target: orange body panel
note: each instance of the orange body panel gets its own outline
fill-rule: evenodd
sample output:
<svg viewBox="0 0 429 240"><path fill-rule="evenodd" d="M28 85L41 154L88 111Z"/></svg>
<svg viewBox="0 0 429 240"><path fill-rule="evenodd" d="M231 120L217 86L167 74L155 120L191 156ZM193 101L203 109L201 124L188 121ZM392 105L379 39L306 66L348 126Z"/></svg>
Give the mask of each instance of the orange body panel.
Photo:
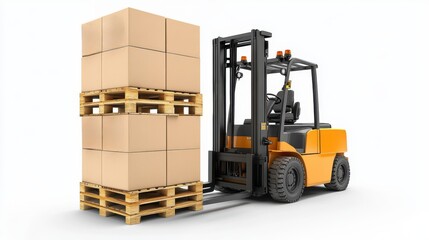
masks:
<svg viewBox="0 0 429 240"><path fill-rule="evenodd" d="M296 152L296 149L288 143L286 142L278 142L277 145L277 149L275 150L282 152Z"/></svg>
<svg viewBox="0 0 429 240"><path fill-rule="evenodd" d="M319 130L309 130L307 134L306 145L305 150L305 154L312 154L319 153Z"/></svg>
<svg viewBox="0 0 429 240"><path fill-rule="evenodd" d="M308 187L331 182L331 178L333 163L336 155L341 154L347 151L347 146L346 131L339 129L324 129L314 130L316 129L308 131L306 138L305 153L298 153L295 148L286 142L279 142L277 137L268 137L272 144L268 146L269 153L268 160L268 167L277 157L284 156L293 156L302 160L306 173L306 181L305 185ZM247 136L234 136L234 146L237 148L251 148L251 137ZM227 140L227 148L230 148L230 143L231 139L228 135Z"/></svg>
<svg viewBox="0 0 429 240"><path fill-rule="evenodd" d="M343 153L347 151L347 144L346 131L341 129L320 129L320 152L323 153Z"/></svg>
<svg viewBox="0 0 429 240"><path fill-rule="evenodd" d="M333 162L335 158L335 152L330 154L316 154L302 155L302 159L305 167L306 173L306 187L318 185L331 182L331 177Z"/></svg>

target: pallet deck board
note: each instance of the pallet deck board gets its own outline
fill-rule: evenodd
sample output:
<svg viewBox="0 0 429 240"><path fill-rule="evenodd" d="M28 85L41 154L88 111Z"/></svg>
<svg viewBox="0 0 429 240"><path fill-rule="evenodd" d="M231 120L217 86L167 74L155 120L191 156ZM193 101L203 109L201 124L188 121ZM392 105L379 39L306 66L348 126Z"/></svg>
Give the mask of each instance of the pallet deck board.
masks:
<svg viewBox="0 0 429 240"><path fill-rule="evenodd" d="M143 193L166 189L174 189L186 187L190 187L195 188L195 191L202 191L202 183L200 182L193 182L177 184L163 187L156 187L146 188L135 190L126 191L124 190L116 189L95 184L87 182L81 182L81 187L84 186L89 187L94 189L98 189L102 188L116 193L125 195L126 194L130 194Z"/></svg>

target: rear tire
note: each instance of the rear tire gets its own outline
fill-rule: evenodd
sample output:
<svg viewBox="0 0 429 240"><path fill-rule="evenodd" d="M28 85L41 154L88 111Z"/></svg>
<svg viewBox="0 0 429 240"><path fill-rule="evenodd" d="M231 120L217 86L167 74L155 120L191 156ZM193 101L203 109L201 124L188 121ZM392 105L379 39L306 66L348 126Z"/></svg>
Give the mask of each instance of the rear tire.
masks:
<svg viewBox="0 0 429 240"><path fill-rule="evenodd" d="M282 202L290 203L298 201L302 195L305 185L305 172L304 167L302 163L298 158L294 157L286 157L282 156L275 159L269 169L268 180L269 193L273 199L277 201Z"/></svg>
<svg viewBox="0 0 429 240"><path fill-rule="evenodd" d="M348 160L343 156L337 156L334 161L331 178L331 182L327 184L325 184L325 187L330 190L337 191L341 191L345 190L348 186L350 178L350 168Z"/></svg>

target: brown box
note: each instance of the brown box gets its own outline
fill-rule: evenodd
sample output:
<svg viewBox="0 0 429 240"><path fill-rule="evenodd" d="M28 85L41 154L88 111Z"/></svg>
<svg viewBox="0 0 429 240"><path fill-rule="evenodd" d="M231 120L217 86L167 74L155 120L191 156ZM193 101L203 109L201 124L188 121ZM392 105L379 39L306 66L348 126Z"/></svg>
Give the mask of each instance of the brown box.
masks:
<svg viewBox="0 0 429 240"><path fill-rule="evenodd" d="M103 38L102 36L103 44L103 51L109 50L126 46L133 46L165 52L165 18L160 16L129 8L125 9L103 17Z"/></svg>
<svg viewBox="0 0 429 240"><path fill-rule="evenodd" d="M103 89L110 88L129 86L149 88L160 89L165 89L165 54L160 52L138 48L132 47L125 47L101 53L102 54L102 85Z"/></svg>
<svg viewBox="0 0 429 240"><path fill-rule="evenodd" d="M141 115L123 115L103 116L103 150L111 151L128 152L157 151L166 149L166 116L153 114L154 115L146 114Z"/></svg>
<svg viewBox="0 0 429 240"><path fill-rule="evenodd" d="M91 149L102 150L102 116L83 116L82 119L82 148L87 149Z"/></svg>
<svg viewBox="0 0 429 240"><path fill-rule="evenodd" d="M166 52L171 53L183 55L198 58L200 57L200 27L198 26L182 22L170 19L166 19Z"/></svg>
<svg viewBox="0 0 429 240"><path fill-rule="evenodd" d="M175 150L167 151L167 185L172 185L176 184L196 181L200 181L200 149L188 149L186 150Z"/></svg>
<svg viewBox="0 0 429 240"><path fill-rule="evenodd" d="M103 151L102 156L102 185L108 187L125 190L135 190L145 188L165 186L166 184L166 151L131 153L111 152Z"/></svg>
<svg viewBox="0 0 429 240"><path fill-rule="evenodd" d="M200 116L168 116L167 119L167 150L190 149L200 148Z"/></svg>
<svg viewBox="0 0 429 240"><path fill-rule="evenodd" d="M82 181L83 181L96 184L102 184L102 151L97 150L93 150L83 149L82 152Z"/></svg>
<svg viewBox="0 0 429 240"><path fill-rule="evenodd" d="M200 91L200 60L196 58L189 57L172 54L166 54L167 58L167 63L166 67L167 71L166 78L166 89L169 90L189 92L194 92L196 93Z"/></svg>
<svg viewBox="0 0 429 240"><path fill-rule="evenodd" d="M82 56L85 56L97 53L100 53L102 50L102 19L100 18L87 23L86 23L82 25Z"/></svg>
<svg viewBox="0 0 429 240"><path fill-rule="evenodd" d="M102 55L103 54L99 53L98 54L90 55L91 56L82 57L82 64L81 62L82 67L81 78L82 76L81 87L82 91L86 91L99 90L102 88L102 75L101 77L102 71Z"/></svg>

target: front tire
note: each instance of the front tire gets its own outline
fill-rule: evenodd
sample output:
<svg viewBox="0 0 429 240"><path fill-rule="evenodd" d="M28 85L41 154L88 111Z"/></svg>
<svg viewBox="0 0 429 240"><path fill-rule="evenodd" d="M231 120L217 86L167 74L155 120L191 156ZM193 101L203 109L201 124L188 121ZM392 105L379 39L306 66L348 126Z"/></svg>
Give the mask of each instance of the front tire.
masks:
<svg viewBox="0 0 429 240"><path fill-rule="evenodd" d="M302 163L298 158L294 157L286 157L282 156L275 159L269 169L268 184L269 192L272 198L277 201L282 202L290 203L298 201L302 195L305 185L305 172L304 167Z"/></svg>
<svg viewBox="0 0 429 240"><path fill-rule="evenodd" d="M327 184L325 184L325 187L330 190L337 191L341 191L345 190L348 186L350 178L350 168L348 160L343 156L337 156L334 161L331 178L331 182Z"/></svg>

